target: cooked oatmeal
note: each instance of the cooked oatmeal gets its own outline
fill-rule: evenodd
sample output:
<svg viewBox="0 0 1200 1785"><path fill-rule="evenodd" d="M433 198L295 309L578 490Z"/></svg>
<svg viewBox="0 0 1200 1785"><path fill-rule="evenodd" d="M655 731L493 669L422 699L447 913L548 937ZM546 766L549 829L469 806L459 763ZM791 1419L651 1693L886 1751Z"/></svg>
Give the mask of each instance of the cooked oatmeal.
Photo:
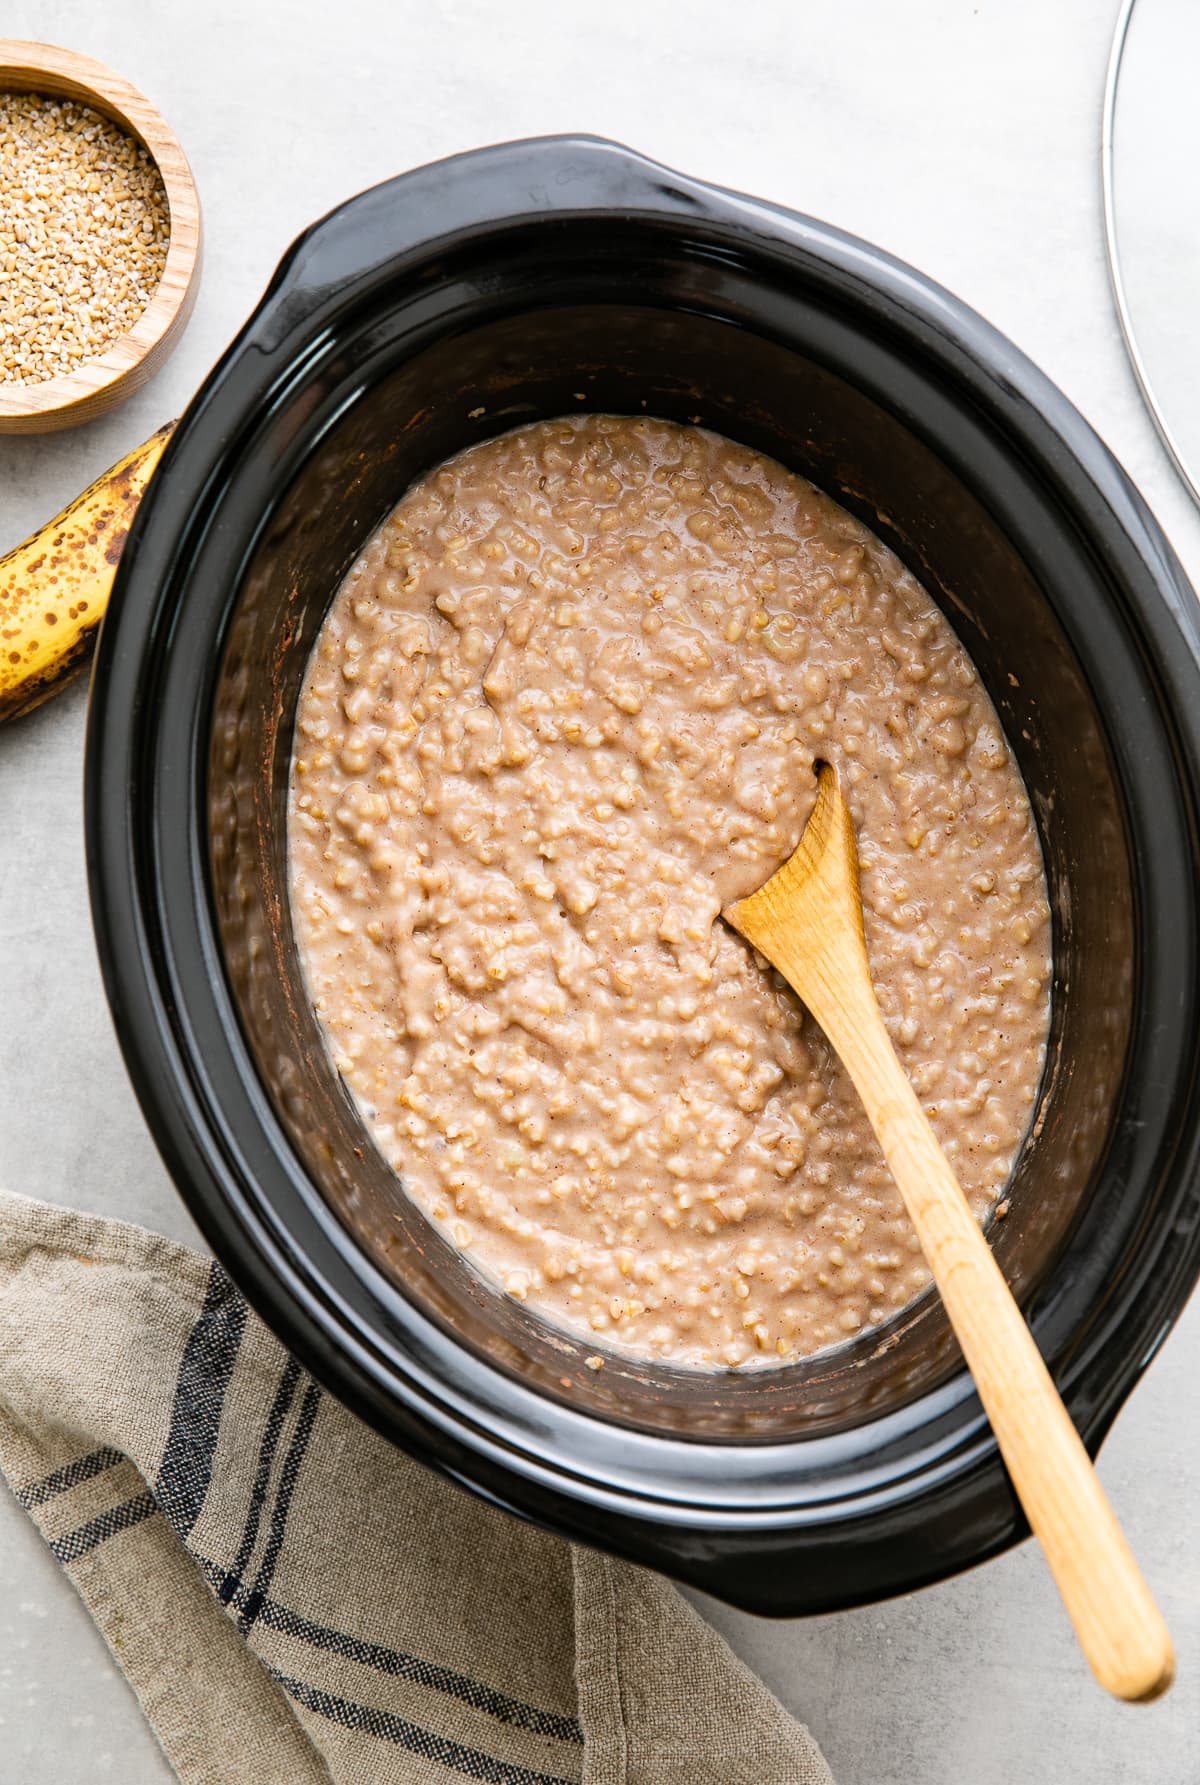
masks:
<svg viewBox="0 0 1200 1785"><path fill-rule="evenodd" d="M718 918L722 905L756 888L794 847L814 800L814 756L835 763L858 829L868 949L886 1025L979 1216L1001 1192L1035 1104L1049 1016L1049 914L1039 846L1025 791L989 700L956 637L925 591L866 527L781 465L706 431L653 420L579 416L526 427L465 452L415 485L366 547L336 597L311 658L297 719L289 814L293 912L310 988L334 1057L380 1149L450 1240L516 1298L595 1343L705 1368L800 1357L886 1320L929 1280L919 1247L855 1094L821 1034L780 979Z"/></svg>

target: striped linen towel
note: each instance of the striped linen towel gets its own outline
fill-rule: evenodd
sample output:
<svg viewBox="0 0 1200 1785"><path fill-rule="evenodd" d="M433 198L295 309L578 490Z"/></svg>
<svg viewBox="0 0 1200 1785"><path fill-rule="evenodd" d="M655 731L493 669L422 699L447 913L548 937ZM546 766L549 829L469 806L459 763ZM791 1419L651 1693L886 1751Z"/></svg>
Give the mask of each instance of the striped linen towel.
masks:
<svg viewBox="0 0 1200 1785"><path fill-rule="evenodd" d="M256 1319L219 1265L144 1230L0 1193L0 1469L64 1567L132 1685L171 1763L186 1785L749 1785L833 1785L816 1744L664 1579L541 1533L450 1486L387 1444L315 1385Z"/></svg>

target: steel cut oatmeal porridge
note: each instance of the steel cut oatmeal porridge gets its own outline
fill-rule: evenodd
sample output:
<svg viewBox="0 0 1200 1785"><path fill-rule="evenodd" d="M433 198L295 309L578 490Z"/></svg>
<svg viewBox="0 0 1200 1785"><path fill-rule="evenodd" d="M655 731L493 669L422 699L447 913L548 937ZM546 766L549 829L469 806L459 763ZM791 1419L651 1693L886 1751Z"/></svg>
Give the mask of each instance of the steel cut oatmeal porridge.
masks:
<svg viewBox="0 0 1200 1785"><path fill-rule="evenodd" d="M370 542L338 592L310 661L297 718L289 813L293 912L311 992L334 1057L379 1147L451 1241L531 1308L606 1345L707 1368L799 1357L885 1320L929 1280L917 1242L850 1082L792 993L718 917L722 905L755 889L795 846L813 801L815 755L835 763L858 829L868 950L888 1030L980 1217L1002 1189L1034 1108L1049 1018L1049 914L1039 846L1023 784L977 673L931 598L867 528L782 466L706 431L653 420L578 416L526 427L465 452L415 485Z"/></svg>

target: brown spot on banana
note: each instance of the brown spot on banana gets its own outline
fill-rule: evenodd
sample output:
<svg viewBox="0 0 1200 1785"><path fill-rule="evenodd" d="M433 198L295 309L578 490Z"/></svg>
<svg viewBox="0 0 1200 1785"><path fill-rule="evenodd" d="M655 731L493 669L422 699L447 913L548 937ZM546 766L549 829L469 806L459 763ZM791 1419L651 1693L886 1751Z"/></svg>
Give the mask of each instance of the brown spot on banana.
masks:
<svg viewBox="0 0 1200 1785"><path fill-rule="evenodd" d="M15 718L41 704L76 675L90 657L133 515L175 425L168 423L108 471L38 533L0 559L0 636L6 648L0 653L0 722Z"/></svg>

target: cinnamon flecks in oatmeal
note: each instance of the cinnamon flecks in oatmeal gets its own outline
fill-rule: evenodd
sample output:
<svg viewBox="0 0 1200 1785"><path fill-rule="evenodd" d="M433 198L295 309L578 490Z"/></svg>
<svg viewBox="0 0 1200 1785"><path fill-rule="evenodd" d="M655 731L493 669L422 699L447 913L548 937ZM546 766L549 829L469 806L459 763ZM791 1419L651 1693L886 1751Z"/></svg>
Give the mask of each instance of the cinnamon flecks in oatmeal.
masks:
<svg viewBox="0 0 1200 1785"><path fill-rule="evenodd" d="M756 888L795 846L813 801L815 755L834 762L857 822L868 945L885 1021L979 1216L1002 1189L1035 1105L1048 1022L1050 924L1039 845L1025 790L988 697L948 623L918 583L863 525L782 466L708 432L644 418L574 417L526 427L468 451L414 485L362 554L336 597L312 657L297 719L289 817L294 918L312 994L334 1058L380 1148L448 1238L527 1306L603 1345L706 1368L797 1358L883 1321L925 1285L928 1271L850 1082L791 993L718 918L721 905Z"/></svg>

